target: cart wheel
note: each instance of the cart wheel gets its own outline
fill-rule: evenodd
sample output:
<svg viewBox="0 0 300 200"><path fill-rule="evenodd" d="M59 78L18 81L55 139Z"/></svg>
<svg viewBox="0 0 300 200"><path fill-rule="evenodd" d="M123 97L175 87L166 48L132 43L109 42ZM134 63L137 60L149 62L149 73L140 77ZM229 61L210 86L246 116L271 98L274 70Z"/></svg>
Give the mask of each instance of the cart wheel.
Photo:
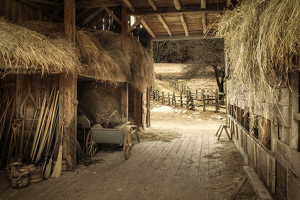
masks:
<svg viewBox="0 0 300 200"><path fill-rule="evenodd" d="M86 151L88 156L92 157L96 154L97 150L97 145L95 145L93 144L93 140L91 131L89 131L87 135L86 142Z"/></svg>
<svg viewBox="0 0 300 200"><path fill-rule="evenodd" d="M132 142L132 138L131 131L133 130L129 129L131 130L129 131L125 134L123 147L125 159L128 160L131 154Z"/></svg>

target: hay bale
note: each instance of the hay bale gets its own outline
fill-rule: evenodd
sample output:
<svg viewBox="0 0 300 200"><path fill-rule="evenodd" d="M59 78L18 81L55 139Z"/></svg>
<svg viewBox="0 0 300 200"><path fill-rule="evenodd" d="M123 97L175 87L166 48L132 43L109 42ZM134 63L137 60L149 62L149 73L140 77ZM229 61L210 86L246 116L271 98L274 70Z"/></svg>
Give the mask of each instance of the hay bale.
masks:
<svg viewBox="0 0 300 200"><path fill-rule="evenodd" d="M0 19L0 47L1 57L0 62L1 68L5 70L9 70L18 71L22 69L35 69L40 70L44 73L59 72L68 72L75 73L81 67L80 63L78 59L78 55L75 48L65 40L61 39L50 39L47 37L34 31L28 30L24 28L14 24L9 23L3 19Z"/></svg>
<svg viewBox="0 0 300 200"><path fill-rule="evenodd" d="M64 24L62 23L53 23L38 21L22 21L22 22L17 25L19 25L27 29L37 32L46 36L52 39L62 38L63 40L64 36Z"/></svg>
<svg viewBox="0 0 300 200"><path fill-rule="evenodd" d="M121 123L120 108L120 104L117 98L106 92L105 91L105 87L99 83L94 82L96 83L79 83L78 86L78 97L79 105L78 105L83 111L86 115L88 119L92 121L93 124L100 122L104 119L105 121L114 111L118 111L112 116L112 122L116 125L120 124Z"/></svg>

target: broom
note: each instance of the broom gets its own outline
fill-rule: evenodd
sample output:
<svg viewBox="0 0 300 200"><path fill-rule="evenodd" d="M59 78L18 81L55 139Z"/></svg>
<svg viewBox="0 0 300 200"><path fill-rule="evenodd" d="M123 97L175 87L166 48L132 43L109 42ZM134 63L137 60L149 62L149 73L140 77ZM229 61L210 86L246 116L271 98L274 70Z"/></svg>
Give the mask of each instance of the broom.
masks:
<svg viewBox="0 0 300 200"><path fill-rule="evenodd" d="M61 133L61 139L60 143L59 152L58 154L56 163L54 167L53 172L51 176L52 177L56 178L59 177L60 177L61 173L62 157L62 147L63 131L64 123L63 121L61 128L60 135Z"/></svg>

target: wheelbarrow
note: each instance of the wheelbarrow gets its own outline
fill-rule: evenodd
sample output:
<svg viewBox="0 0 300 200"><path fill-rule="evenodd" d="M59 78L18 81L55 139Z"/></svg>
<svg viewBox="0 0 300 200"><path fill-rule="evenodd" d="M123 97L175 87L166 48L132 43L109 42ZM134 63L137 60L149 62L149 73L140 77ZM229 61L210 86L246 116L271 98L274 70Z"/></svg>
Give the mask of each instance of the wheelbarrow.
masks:
<svg viewBox="0 0 300 200"><path fill-rule="evenodd" d="M115 144L121 146L123 146L124 155L126 160L128 160L130 156L132 147L133 146L132 137L132 133L133 135L136 131L136 125L130 125L129 122L122 124L117 126L113 128L104 128L99 124L97 124L90 128L87 134L86 135L85 144L87 155L91 157L95 155L97 151L97 144ZM82 122L82 124L87 124L83 126L88 129L89 123L86 123Z"/></svg>

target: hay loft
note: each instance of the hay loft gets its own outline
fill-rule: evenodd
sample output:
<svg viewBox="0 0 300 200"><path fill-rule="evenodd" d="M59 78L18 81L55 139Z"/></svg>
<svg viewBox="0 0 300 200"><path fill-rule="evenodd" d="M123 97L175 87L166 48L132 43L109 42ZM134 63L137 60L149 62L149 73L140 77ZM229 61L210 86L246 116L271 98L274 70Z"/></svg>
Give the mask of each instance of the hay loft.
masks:
<svg viewBox="0 0 300 200"><path fill-rule="evenodd" d="M242 90L246 91L249 97L260 97L262 102L275 103L274 90L282 81L287 80L288 72L292 70L295 64L294 58L299 55L300 49L300 26L299 22L300 16L300 4L292 0L281 1L277 0L267 0L265 1L243 1L240 6L232 11L226 11L226 14L219 20L218 36L225 38L225 47L228 54L228 65L230 69L230 74L231 78ZM268 112L268 108L265 108L265 112ZM251 105L248 106L251 110Z"/></svg>
<svg viewBox="0 0 300 200"><path fill-rule="evenodd" d="M42 73L54 73L67 72L73 73L79 70L80 66L81 66L75 48L64 39L51 39L41 34L7 22L3 19L0 19L0 41L1 61L0 59L1 69L5 71L4 74L8 73L8 71L14 71L18 72L23 69L30 69L41 70Z"/></svg>
<svg viewBox="0 0 300 200"><path fill-rule="evenodd" d="M116 85L120 82L130 82L137 90L144 91L146 87L152 85L154 81L154 69L152 56L151 52L143 47L137 39L132 36L130 38L130 50L126 51L122 50L121 43L121 35L110 31L96 31L92 32L81 30L76 31L76 38L77 48L80 54L80 60L82 64L81 73L93 74L96 79L106 81ZM49 23L37 21L28 21L21 24L20 25L51 38L63 38L63 25L59 23Z"/></svg>

